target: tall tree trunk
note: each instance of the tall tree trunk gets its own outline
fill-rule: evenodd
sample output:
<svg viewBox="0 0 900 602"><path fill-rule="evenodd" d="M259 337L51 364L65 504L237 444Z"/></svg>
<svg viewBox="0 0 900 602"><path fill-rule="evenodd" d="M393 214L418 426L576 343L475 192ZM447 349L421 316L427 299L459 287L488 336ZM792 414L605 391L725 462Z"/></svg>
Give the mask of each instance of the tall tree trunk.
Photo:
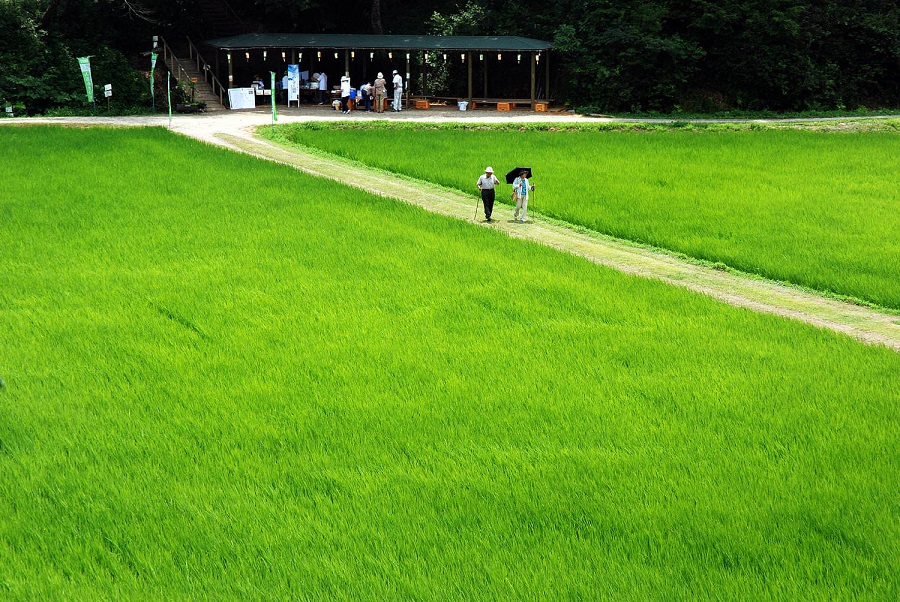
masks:
<svg viewBox="0 0 900 602"><path fill-rule="evenodd" d="M373 33L378 34L383 34L383 30L381 14L381 0L372 0L371 15L371 24Z"/></svg>

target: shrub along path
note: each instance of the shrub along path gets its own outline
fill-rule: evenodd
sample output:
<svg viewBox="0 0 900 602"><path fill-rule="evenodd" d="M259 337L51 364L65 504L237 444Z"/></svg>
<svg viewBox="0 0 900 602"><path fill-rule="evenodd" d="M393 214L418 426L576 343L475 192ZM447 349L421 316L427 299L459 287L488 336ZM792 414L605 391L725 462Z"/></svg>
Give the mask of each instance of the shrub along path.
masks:
<svg viewBox="0 0 900 602"><path fill-rule="evenodd" d="M584 230L534 215L527 224L512 221L508 206L500 206L494 213L499 217L490 224L483 222L483 211L475 218L476 194L468 195L365 166L338 157L278 146L258 139L246 130L232 133L217 133L213 141L260 157L292 166L311 174L336 180L380 195L398 199L432 211L492 228L513 236L553 247L630 274L657 279L707 295L733 305L795 319L848 334L867 343L882 344L900 351L900 316L829 298L779 283L730 271L723 271L677 256Z"/></svg>

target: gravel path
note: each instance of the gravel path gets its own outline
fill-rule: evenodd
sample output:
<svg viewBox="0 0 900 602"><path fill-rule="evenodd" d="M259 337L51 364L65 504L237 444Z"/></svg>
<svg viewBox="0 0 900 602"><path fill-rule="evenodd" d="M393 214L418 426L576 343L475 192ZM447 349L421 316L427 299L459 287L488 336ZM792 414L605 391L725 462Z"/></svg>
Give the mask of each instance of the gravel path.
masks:
<svg viewBox="0 0 900 602"><path fill-rule="evenodd" d="M534 215L528 225L501 219L488 224L473 219L476 197L366 167L331 156L278 147L255 137L254 129L271 123L271 114L263 109L246 112L174 117L171 128L185 135L295 167L310 174L335 180L481 226L493 228L514 237L538 242L630 274L657 279L707 295L733 305L797 320L847 334L866 343L884 345L900 352L900 316L824 297L804 290L751 276L722 271L687 261L672 255L573 227ZM385 115L390 119L430 122L472 120L483 122L608 122L606 118L586 118L570 114L511 113L442 111L430 110ZM114 118L85 118L7 119L0 122L103 124L122 126L169 126L168 117L161 116ZM301 121L347 119L338 113L318 107L279 112L279 124ZM373 114L362 114L352 119L376 119ZM854 121L844 119L816 121Z"/></svg>

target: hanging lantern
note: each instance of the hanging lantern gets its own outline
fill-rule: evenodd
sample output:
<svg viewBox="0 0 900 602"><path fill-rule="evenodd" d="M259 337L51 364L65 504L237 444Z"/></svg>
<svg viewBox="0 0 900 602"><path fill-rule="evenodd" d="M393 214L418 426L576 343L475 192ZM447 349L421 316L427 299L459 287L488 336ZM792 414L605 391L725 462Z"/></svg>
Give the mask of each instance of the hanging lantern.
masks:
<svg viewBox="0 0 900 602"><path fill-rule="evenodd" d="M299 59L297 59L302 61L303 55L303 54L301 51L299 54Z"/></svg>
<svg viewBox="0 0 900 602"><path fill-rule="evenodd" d="M334 54L334 58L337 59L338 59L338 54L336 51Z"/></svg>
<svg viewBox="0 0 900 602"><path fill-rule="evenodd" d="M406 59L409 60L410 58L410 53L406 53Z"/></svg>
<svg viewBox="0 0 900 602"><path fill-rule="evenodd" d="M483 54L479 54L479 60L482 61L484 60Z"/></svg>
<svg viewBox="0 0 900 602"><path fill-rule="evenodd" d="M521 54L517 54L517 63L521 63Z"/></svg>
<svg viewBox="0 0 900 602"><path fill-rule="evenodd" d="M370 60L374 59L374 52L370 52Z"/></svg>
<svg viewBox="0 0 900 602"><path fill-rule="evenodd" d="M282 51L281 55L282 57L282 61L286 61L286 52Z"/></svg>
<svg viewBox="0 0 900 602"><path fill-rule="evenodd" d="M465 53L461 53L461 60L464 64L466 57Z"/></svg>
<svg viewBox="0 0 900 602"><path fill-rule="evenodd" d="M498 53L498 61L502 61L502 54L500 53Z"/></svg>
<svg viewBox="0 0 900 602"><path fill-rule="evenodd" d="M355 59L355 51L351 51L351 59Z"/></svg>
<svg viewBox="0 0 900 602"><path fill-rule="evenodd" d="M443 56L442 57L445 62L447 58L447 57L446 53L445 53L441 55Z"/></svg>
<svg viewBox="0 0 900 602"><path fill-rule="evenodd" d="M250 53L249 52L245 52L245 56L247 61L249 62L250 57Z"/></svg>
<svg viewBox="0 0 900 602"><path fill-rule="evenodd" d="M263 52L263 56L264 62L267 58L267 50L264 50Z"/></svg>
<svg viewBox="0 0 900 602"><path fill-rule="evenodd" d="M317 57L320 61L321 59L321 51L317 51Z"/></svg>

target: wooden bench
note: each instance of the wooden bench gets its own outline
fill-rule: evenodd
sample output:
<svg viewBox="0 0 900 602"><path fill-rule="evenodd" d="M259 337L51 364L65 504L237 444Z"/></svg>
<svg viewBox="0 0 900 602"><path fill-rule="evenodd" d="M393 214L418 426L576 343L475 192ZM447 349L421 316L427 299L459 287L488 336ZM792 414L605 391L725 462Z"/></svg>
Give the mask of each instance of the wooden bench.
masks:
<svg viewBox="0 0 900 602"><path fill-rule="evenodd" d="M531 99L524 99L520 98L512 99L480 98L475 98L470 106L473 108L478 105L495 105L498 111L510 111L519 108L530 108L532 103ZM536 106L542 103L548 105L550 101L544 100L535 100L535 110L541 110Z"/></svg>
<svg viewBox="0 0 900 602"><path fill-rule="evenodd" d="M499 111L509 111L519 108L531 107L531 99L474 98L470 101L466 98L438 96L429 96L412 99L416 109L428 109L437 106L444 106L451 107L458 106L459 102L464 101L468 103L467 110L473 110L480 107L494 106ZM546 99L535 100L534 111L545 112L549 109L550 100Z"/></svg>

